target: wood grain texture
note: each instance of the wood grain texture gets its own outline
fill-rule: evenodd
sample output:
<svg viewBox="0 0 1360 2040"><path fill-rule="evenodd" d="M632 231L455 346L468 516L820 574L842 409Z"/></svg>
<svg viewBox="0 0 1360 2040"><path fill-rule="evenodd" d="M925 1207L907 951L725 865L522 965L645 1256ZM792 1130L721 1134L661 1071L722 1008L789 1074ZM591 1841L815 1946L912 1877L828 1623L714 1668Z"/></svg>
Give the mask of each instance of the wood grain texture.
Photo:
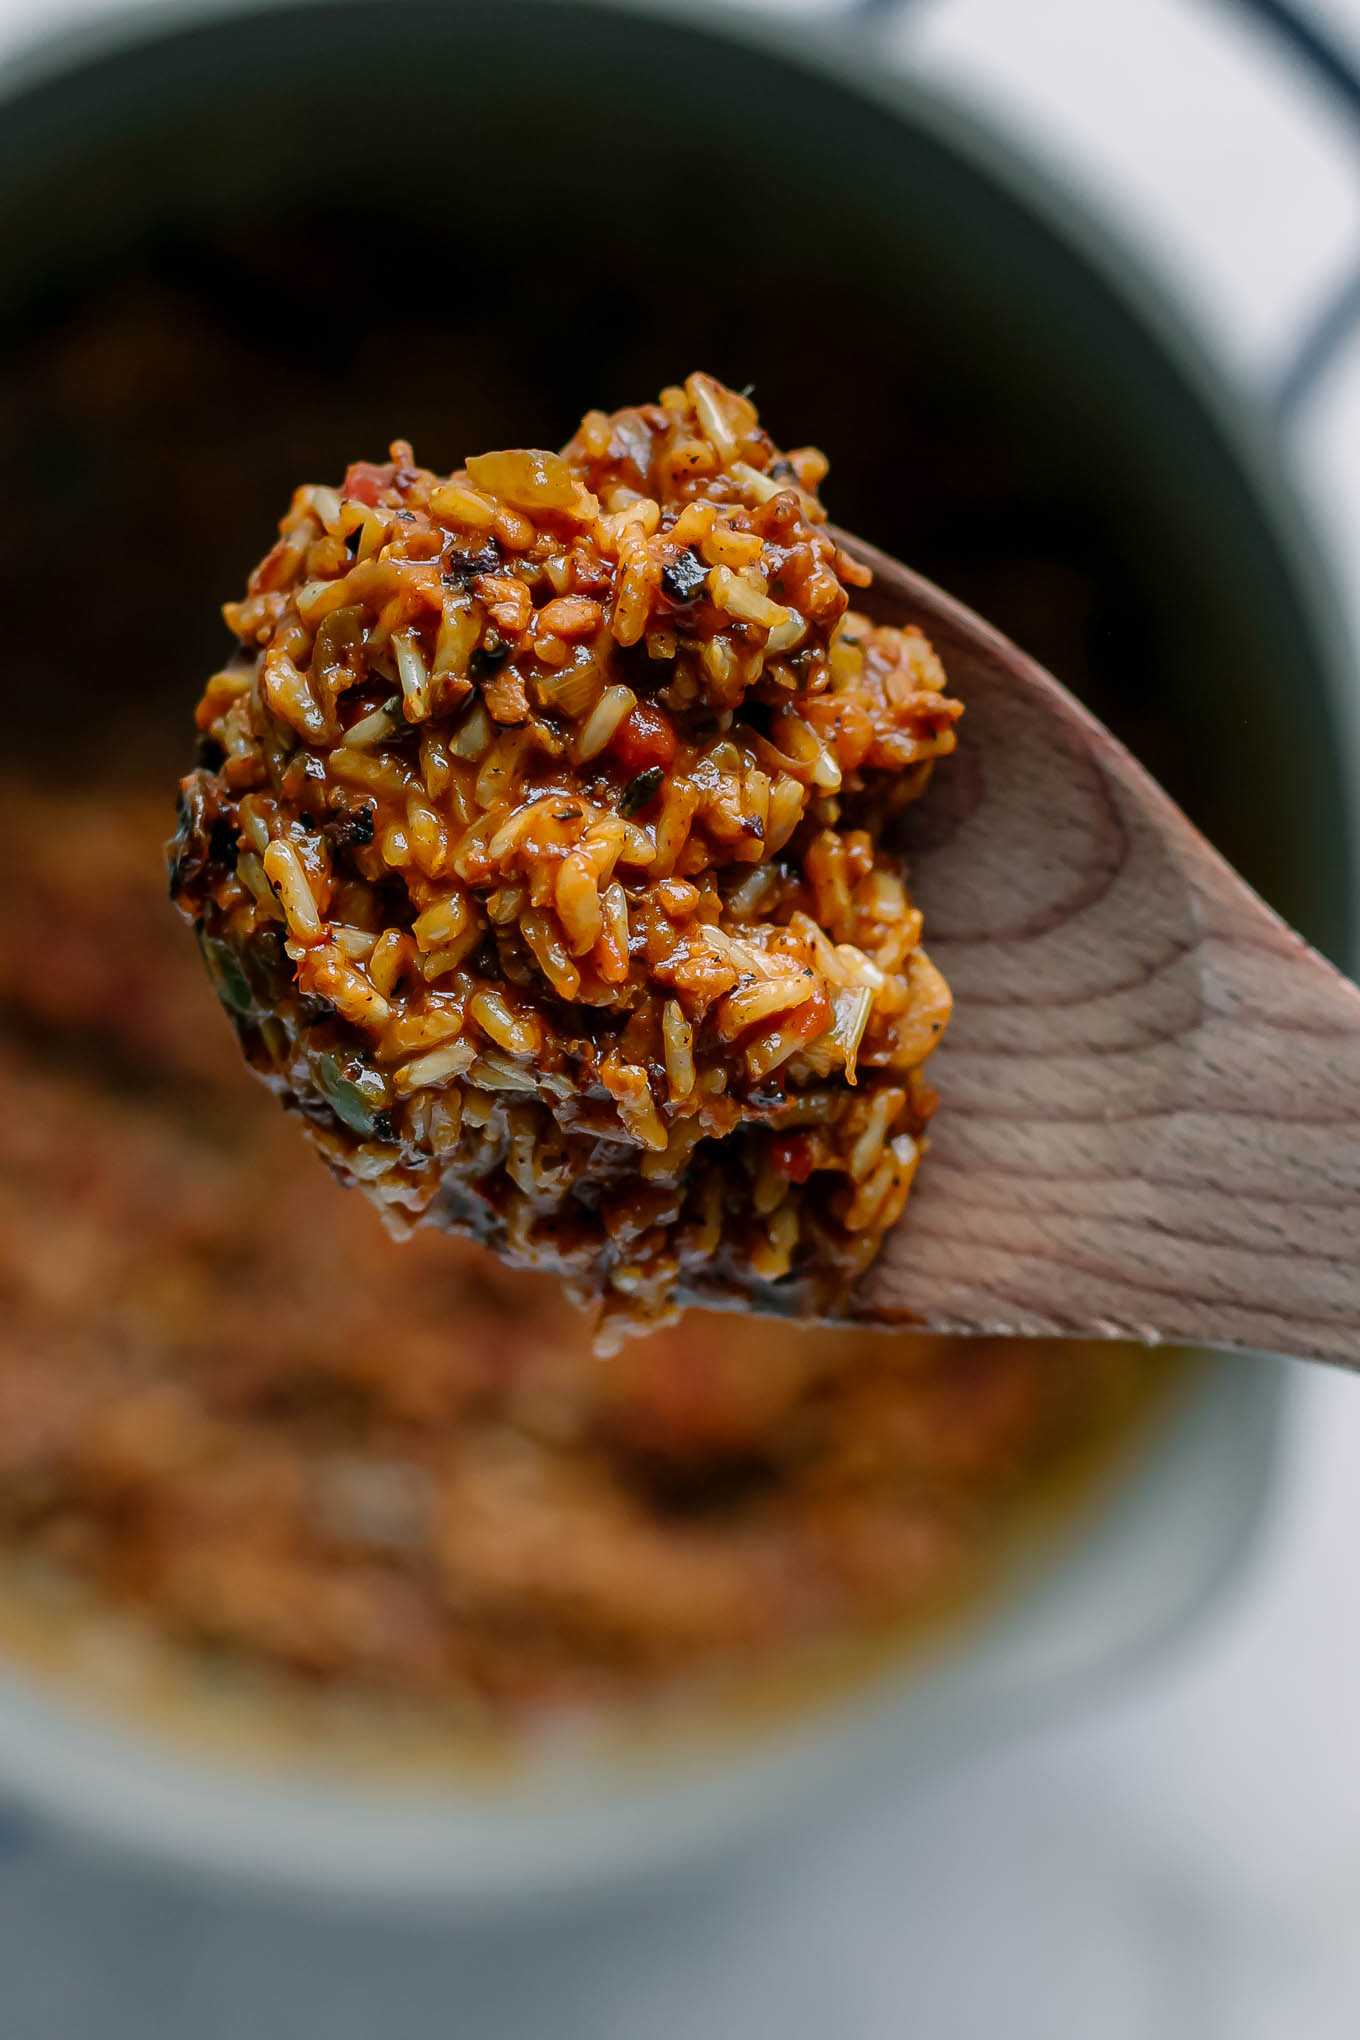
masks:
<svg viewBox="0 0 1360 2040"><path fill-rule="evenodd" d="M1360 993L1279 920L1223 861L1119 743L1034 662L951 597L856 539L840 536L877 576L865 603L882 621L919 623L934 641L965 709L958 756L941 769L908 825L911 889L925 916L925 945L955 991L955 1017L930 1069L943 1101L908 1210L860 1287L858 1315L955 1331L1130 1338L1269 1350L1351 1364L1360 1363Z"/></svg>

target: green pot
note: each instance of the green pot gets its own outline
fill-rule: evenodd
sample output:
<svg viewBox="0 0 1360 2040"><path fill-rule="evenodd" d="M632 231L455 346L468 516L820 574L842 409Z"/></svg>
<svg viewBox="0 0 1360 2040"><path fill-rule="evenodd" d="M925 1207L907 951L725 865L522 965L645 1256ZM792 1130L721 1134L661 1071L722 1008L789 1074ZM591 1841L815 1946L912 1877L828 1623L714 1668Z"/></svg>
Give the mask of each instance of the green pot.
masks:
<svg viewBox="0 0 1360 2040"><path fill-rule="evenodd" d="M0 332L26 528L55 538L9 561L15 733L41 770L85 744L116 745L135 773L170 774L190 703L221 650L214 605L236 588L299 477L329 477L401 434L435 467L488 443L559 442L585 406L633 400L701 365L754 391L775 436L827 448L833 515L952 587L1036 652L1125 735L1239 867L1324 950L1345 957L1353 924L1359 737L1347 706L1351 655L1270 425L1222 379L1130 256L998 140L923 89L887 75L859 33L556 0L405 0L401 7L316 3L133 14L25 56L0 83ZM736 1834L872 1758L903 1772L1064 1699L1173 1634L1220 1589L1257 1524L1271 1458L1281 1369L1238 1360L1207 1373L1199 1399L1087 1541L929 1676L886 1680L820 1719L773 1731L758 1756L677 1779L547 1779L505 1811L430 1796L412 1808L354 1791L229 1780L53 1705L17 1676L0 1690L0 1775L67 1820L189 1862L327 1887L488 1899L633 1871ZM103 689L109 715L71 714L68 674L107 667L115 645L120 685ZM83 546L100 562L95 595L71 599Z"/></svg>

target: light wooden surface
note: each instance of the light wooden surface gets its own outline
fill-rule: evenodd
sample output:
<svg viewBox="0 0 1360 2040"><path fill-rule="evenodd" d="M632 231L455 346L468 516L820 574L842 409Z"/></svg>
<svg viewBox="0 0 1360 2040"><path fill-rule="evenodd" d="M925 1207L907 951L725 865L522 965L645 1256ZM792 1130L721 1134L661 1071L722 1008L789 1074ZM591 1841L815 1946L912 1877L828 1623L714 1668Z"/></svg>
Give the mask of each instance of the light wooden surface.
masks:
<svg viewBox="0 0 1360 2040"><path fill-rule="evenodd" d="M1353 1364L1360 1362L1360 993L1280 921L1219 857L1120 744L1044 671L959 602L856 539L848 540L877 576L865 604L886 622L918 621L944 658L952 691L966 703L959 748L909 819L910 886L925 915L925 945L955 991L955 1016L930 1069L943 1101L908 1210L860 1288L863 1315L959 1331L1116 1336L1268 1350Z"/></svg>

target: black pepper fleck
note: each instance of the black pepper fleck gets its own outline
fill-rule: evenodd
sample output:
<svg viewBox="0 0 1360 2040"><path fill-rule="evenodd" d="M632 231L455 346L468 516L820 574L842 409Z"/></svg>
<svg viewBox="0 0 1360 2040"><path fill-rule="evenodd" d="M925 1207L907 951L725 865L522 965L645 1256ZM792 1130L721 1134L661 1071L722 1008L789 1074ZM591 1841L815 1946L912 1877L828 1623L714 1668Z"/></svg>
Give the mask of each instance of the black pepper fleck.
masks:
<svg viewBox="0 0 1360 2040"><path fill-rule="evenodd" d="M672 563L663 568L661 576L662 589L677 603L689 603L706 584L708 569L693 548L686 548Z"/></svg>
<svg viewBox="0 0 1360 2040"><path fill-rule="evenodd" d="M375 819L373 806L365 804L349 813L339 816L326 825L324 832L336 848L362 848L371 845L375 836Z"/></svg>
<svg viewBox="0 0 1360 2040"><path fill-rule="evenodd" d="M441 578L448 586L459 586L478 574L497 571L503 563L503 554L499 542L493 537L488 537L476 552L450 543L441 558Z"/></svg>

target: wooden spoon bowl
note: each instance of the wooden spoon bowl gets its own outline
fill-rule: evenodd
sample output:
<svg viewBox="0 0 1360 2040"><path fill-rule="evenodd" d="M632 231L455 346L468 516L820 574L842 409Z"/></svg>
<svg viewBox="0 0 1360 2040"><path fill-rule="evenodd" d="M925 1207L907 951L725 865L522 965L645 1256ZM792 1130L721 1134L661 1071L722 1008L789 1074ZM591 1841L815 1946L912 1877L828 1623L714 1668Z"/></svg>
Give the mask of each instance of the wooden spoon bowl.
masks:
<svg viewBox="0 0 1360 2040"><path fill-rule="evenodd" d="M955 991L955 1016L930 1069L943 1102L910 1204L856 1295L859 1316L964 1333L1116 1337L1274 1351L1347 1363L1360 1362L1360 994L1251 891L1112 735L1037 664L960 602L851 535L836 535L876 576L862 604L884 623L917 622L933 640L965 709L958 754L906 820L909 874L930 952Z"/></svg>

